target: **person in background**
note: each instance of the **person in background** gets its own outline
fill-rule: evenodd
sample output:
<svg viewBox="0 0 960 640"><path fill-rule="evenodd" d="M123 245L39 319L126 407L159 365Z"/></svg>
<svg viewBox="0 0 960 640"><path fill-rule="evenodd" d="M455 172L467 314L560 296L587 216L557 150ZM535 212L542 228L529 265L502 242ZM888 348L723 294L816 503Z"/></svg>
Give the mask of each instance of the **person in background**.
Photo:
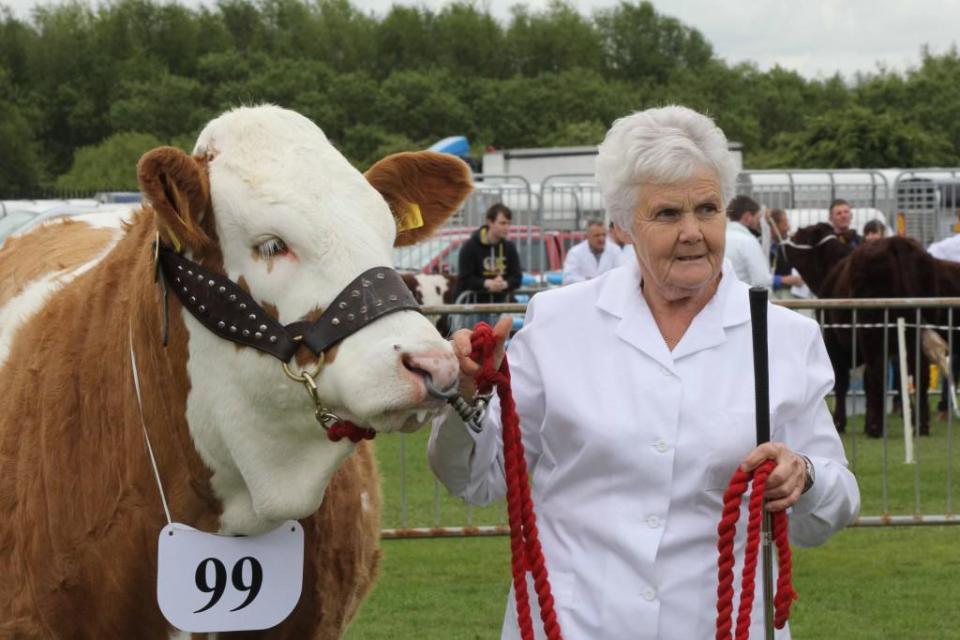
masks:
<svg viewBox="0 0 960 640"><path fill-rule="evenodd" d="M614 241L620 249L620 253L618 261L618 266L633 260L634 256L633 244L629 234L612 221L609 224L609 232Z"/></svg>
<svg viewBox="0 0 960 640"><path fill-rule="evenodd" d="M881 221L876 219L866 222L863 229L863 241L868 242L881 239L885 237L885 227Z"/></svg>
<svg viewBox="0 0 960 640"><path fill-rule="evenodd" d="M771 274L768 261L757 238L761 223L760 205L747 195L740 195L733 198L727 206L726 213L728 220L725 233L726 257L731 263L737 278L751 286L763 286L769 288L777 288L783 286L791 286L801 283L802 279L797 275L779 275Z"/></svg>
<svg viewBox="0 0 960 640"><path fill-rule="evenodd" d="M927 249L928 253L937 259L955 262L960 262L960 234L956 234L932 243ZM949 403L949 384L946 376L943 376L940 398L937 405L938 419L942 421L946 420ZM960 376L960 335L954 334L953 347L950 359L950 367L955 380ZM954 318L955 327L958 323L958 317L955 313Z"/></svg>
<svg viewBox="0 0 960 640"><path fill-rule="evenodd" d="M765 211L771 239L769 257L771 271L775 276L780 276L780 282L773 285L773 296L780 299L805 299L810 298L812 294L806 286L797 270L793 268L783 247L783 243L789 239L791 229L788 216L783 209L776 208ZM813 318L812 312L804 309L794 309L799 313ZM794 278L800 279L799 283L789 284L783 283L783 278L789 276L788 282L792 282Z"/></svg>
<svg viewBox="0 0 960 640"><path fill-rule="evenodd" d="M785 211L781 209L775 208L767 211L767 221L771 232L770 255L770 262L773 273L780 276L791 275L792 269L781 243L788 239L790 234L790 223Z"/></svg>
<svg viewBox="0 0 960 640"><path fill-rule="evenodd" d="M757 447L748 289L724 259L725 225L724 206L738 172L723 132L706 116L678 106L643 111L615 121L599 149L596 174L609 215L634 239L634 262L577 286L553 288L535 295L507 353L541 543L563 636L571 640L705 639L715 637L717 585L717 526L723 510L723 494L735 469L751 470L767 459L775 461L766 492L768 511L791 510L788 534L793 545L819 545L854 518L859 508L859 493L824 398L833 386L833 371L816 321L768 303L771 441ZM498 397L494 396L476 434L451 411L435 420L427 447L430 467L452 494L479 505L502 498L507 492ZM472 331L456 332L452 345L460 360L462 397L472 400L478 365L470 357ZM521 638L511 593L500 639ZM754 599L750 637L763 638L762 596ZM539 620L536 592L527 572L532 619ZM509 317L493 328L501 339L509 332ZM737 545L746 541L745 527L738 528ZM789 627L777 633L778 640L790 638Z"/></svg>
<svg viewBox="0 0 960 640"><path fill-rule="evenodd" d="M564 261L563 272L563 285L588 280L594 278L611 269L619 266L621 258L621 251L615 242L608 239L604 222L597 219L590 219L587 224L587 235L586 239L575 245L568 251Z"/></svg>
<svg viewBox="0 0 960 640"><path fill-rule="evenodd" d="M833 228L838 239L854 248L861 244L862 239L855 229L851 228L852 218L852 210L848 202L842 199L836 199L830 204L829 211L829 221Z"/></svg>
<svg viewBox="0 0 960 640"><path fill-rule="evenodd" d="M522 266L516 246L508 238L512 216L511 210L500 202L491 206L486 213L487 224L474 232L461 248L458 261L457 297L467 290L475 294L472 301L476 303L496 303L511 302L512 292L520 286L522 278Z"/></svg>

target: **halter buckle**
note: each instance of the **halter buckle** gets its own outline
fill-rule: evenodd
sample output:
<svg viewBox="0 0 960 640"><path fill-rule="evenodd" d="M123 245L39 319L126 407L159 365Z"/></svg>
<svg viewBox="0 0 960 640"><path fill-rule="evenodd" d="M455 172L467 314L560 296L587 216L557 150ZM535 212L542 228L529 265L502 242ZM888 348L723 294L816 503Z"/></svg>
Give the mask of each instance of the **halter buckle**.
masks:
<svg viewBox="0 0 960 640"><path fill-rule="evenodd" d="M342 419L324 406L320 398L315 379L322 369L324 364L324 356L321 352L317 366L313 372L302 371L298 374L293 373L287 363L281 363L284 372L287 377L292 380L303 384L310 396L315 406L315 418L324 430L328 430L334 424L338 422L342 422Z"/></svg>

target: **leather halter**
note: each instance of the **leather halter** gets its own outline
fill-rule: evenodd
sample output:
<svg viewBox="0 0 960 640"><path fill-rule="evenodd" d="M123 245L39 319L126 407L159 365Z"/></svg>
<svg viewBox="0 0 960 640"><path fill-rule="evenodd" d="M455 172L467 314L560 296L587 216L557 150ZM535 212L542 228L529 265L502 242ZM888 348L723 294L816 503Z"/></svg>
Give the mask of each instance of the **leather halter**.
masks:
<svg viewBox="0 0 960 640"><path fill-rule="evenodd" d="M797 244L788 238L779 243L779 246L784 247L790 247L796 250L812 250L833 240L838 240L837 235L831 234L821 239L816 243L812 245L803 245Z"/></svg>
<svg viewBox="0 0 960 640"><path fill-rule="evenodd" d="M297 321L284 326L273 318L241 287L224 275L213 272L166 247L160 246L157 255L159 271L167 287L172 290L187 310L211 332L227 340L263 351L287 363L302 344L318 356L338 342L385 315L398 311L419 308L418 304L398 273L390 267L375 267L363 272L347 285L315 322Z"/></svg>
<svg viewBox="0 0 960 640"><path fill-rule="evenodd" d="M344 420L325 407L318 394L315 378L323 364L325 351L361 328L390 313L420 307L396 270L388 267L375 267L363 272L346 286L315 322L299 321L284 325L272 317L242 288L227 277L209 270L167 247L160 246L158 237L155 243L156 276L161 287L163 304L163 342L167 341L167 288L172 289L185 308L205 327L221 338L268 353L280 360L285 373L290 379L303 384L315 406L315 417L333 442L346 438L354 442L373 438L376 432ZM298 375L291 372L287 364L302 344L320 358L317 368L312 374L302 370Z"/></svg>

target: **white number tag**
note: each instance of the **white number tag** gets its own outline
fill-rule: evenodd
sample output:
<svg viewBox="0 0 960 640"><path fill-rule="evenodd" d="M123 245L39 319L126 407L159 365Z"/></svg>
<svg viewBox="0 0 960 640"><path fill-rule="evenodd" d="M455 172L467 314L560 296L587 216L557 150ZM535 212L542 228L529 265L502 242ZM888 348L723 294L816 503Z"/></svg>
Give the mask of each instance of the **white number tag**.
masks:
<svg viewBox="0 0 960 640"><path fill-rule="evenodd" d="M164 527L159 537L157 595L161 612L171 624L181 630L200 633L266 629L279 624L291 613L299 598L302 588L304 548L304 535L300 523L290 520L271 532L259 536L235 537L205 533L179 523L171 523Z"/></svg>

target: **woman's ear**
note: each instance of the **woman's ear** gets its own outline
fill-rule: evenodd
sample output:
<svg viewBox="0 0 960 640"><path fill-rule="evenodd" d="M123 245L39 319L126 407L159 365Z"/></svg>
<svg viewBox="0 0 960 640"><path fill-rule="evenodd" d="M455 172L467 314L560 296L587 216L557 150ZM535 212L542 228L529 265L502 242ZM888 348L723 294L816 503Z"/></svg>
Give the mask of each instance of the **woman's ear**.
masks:
<svg viewBox="0 0 960 640"><path fill-rule="evenodd" d="M213 241L202 225L210 206L207 162L204 157L193 157L174 147L159 147L144 154L138 164L138 178L141 190L156 213L156 223L162 242L180 252L184 247L196 252L209 248Z"/></svg>
<svg viewBox="0 0 960 640"><path fill-rule="evenodd" d="M455 212L473 188L470 169L463 161L451 155L427 151L393 154L375 163L365 174L369 183L380 192L390 207L397 225L397 234L394 246L401 246L413 244L429 236L451 215Z"/></svg>

